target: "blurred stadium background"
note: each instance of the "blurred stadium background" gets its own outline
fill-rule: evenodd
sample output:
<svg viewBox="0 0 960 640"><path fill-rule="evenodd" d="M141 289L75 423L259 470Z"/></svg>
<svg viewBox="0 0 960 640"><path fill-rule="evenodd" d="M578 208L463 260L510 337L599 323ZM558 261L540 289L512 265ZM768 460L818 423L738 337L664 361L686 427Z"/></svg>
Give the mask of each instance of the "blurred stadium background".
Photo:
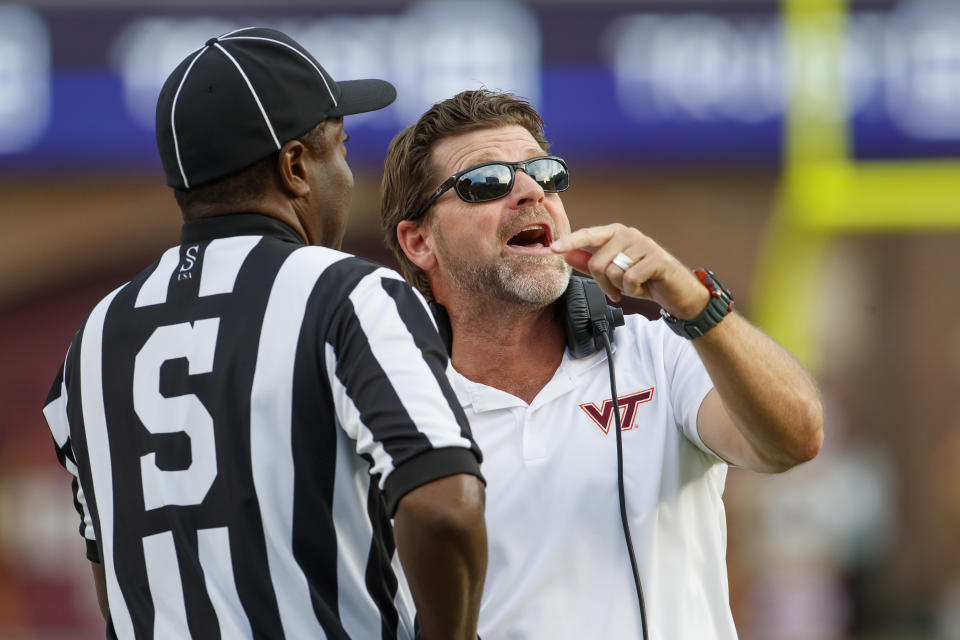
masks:
<svg viewBox="0 0 960 640"><path fill-rule="evenodd" d="M548 138L573 169L573 188L563 196L574 227L617 221L640 227L691 266L711 266L737 295L738 308L795 351L820 380L826 404L827 443L817 460L776 478L731 471L727 491L731 601L743 640L960 640L960 120L960 1L676 0L633 2L372 2L308 3L124 2L104 1L0 3L0 563L0 640L103 638L65 474L57 463L39 410L70 337L94 302L178 241L179 216L154 150L153 109L160 83L179 60L214 34L254 23L282 28L308 47L336 78L385 77L399 88L398 102L382 112L346 120L357 187L345 248L390 263L382 247L376 213L382 157L390 138L434 101L473 86L507 89L530 99L546 118Z"/></svg>

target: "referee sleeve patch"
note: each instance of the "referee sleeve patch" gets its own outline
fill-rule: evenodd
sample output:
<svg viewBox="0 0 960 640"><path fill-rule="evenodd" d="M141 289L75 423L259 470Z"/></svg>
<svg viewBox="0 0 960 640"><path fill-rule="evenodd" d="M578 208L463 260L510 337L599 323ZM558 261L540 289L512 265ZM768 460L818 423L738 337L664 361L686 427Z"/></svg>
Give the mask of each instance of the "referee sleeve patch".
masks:
<svg viewBox="0 0 960 640"><path fill-rule="evenodd" d="M64 382L64 366L61 366L47 399L43 412L55 444L55 450L59 463L73 476L72 487L74 507L81 518L79 530L88 543L88 558L90 553L89 544L95 544L95 534L91 514L79 480L79 472L71 440L70 429L66 407L68 398L68 391Z"/></svg>
<svg viewBox="0 0 960 640"><path fill-rule="evenodd" d="M63 449L66 445L69 438L69 428L66 411L66 398L62 393L43 407L43 413L52 435L58 449Z"/></svg>
<svg viewBox="0 0 960 640"><path fill-rule="evenodd" d="M431 450L414 457L394 469L388 478L384 487L384 495L388 514L393 517L400 499L409 492L432 481L458 474L467 474L475 476L485 483L477 457L470 449L452 447Z"/></svg>
<svg viewBox="0 0 960 640"><path fill-rule="evenodd" d="M58 450L65 447L69 438L69 426L66 409L66 390L64 384L64 377L65 363L62 362L43 407L42 412L50 430Z"/></svg>

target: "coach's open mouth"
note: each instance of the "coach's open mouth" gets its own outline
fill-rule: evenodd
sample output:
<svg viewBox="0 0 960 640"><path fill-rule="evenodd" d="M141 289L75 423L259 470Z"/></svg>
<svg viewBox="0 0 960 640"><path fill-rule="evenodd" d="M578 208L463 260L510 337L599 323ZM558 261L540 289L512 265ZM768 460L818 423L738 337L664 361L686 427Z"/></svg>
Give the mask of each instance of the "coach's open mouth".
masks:
<svg viewBox="0 0 960 640"><path fill-rule="evenodd" d="M550 246L552 239L549 226L542 223L530 225L524 227L506 241L508 246L535 248L546 248Z"/></svg>

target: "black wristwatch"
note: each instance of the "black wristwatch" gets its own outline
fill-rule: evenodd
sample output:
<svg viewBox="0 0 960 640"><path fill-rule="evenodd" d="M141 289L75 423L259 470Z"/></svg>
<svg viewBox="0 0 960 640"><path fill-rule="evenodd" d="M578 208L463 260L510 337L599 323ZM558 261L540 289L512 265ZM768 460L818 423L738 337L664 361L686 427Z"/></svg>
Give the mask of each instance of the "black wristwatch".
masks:
<svg viewBox="0 0 960 640"><path fill-rule="evenodd" d="M693 271L710 292L711 296L709 301L703 311L696 318L686 321L674 317L665 310L661 308L661 316L665 323L678 335L687 339L692 339L702 336L715 326L733 309L734 303L733 296L717 279L711 270L701 268Z"/></svg>

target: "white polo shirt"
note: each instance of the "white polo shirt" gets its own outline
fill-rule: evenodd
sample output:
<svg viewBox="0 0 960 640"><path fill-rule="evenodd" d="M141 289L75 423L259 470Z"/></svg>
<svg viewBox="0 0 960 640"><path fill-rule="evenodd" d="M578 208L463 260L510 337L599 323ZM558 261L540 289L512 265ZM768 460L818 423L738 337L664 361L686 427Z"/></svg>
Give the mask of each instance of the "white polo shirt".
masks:
<svg viewBox="0 0 960 640"><path fill-rule="evenodd" d="M470 381L454 371L455 388L484 456L489 563L480 615L479 635L485 640L522 639L630 639L642 637L639 608L619 515L614 424L606 357L603 351L576 361L566 352L556 374L529 405L504 391ZM616 379L623 423L624 475L628 515L643 588L651 640L729 640L737 638L729 604L725 559L726 531L722 493L728 466L704 445L697 434L696 419L701 402L713 385L693 347L660 323L635 314L614 331Z"/></svg>

